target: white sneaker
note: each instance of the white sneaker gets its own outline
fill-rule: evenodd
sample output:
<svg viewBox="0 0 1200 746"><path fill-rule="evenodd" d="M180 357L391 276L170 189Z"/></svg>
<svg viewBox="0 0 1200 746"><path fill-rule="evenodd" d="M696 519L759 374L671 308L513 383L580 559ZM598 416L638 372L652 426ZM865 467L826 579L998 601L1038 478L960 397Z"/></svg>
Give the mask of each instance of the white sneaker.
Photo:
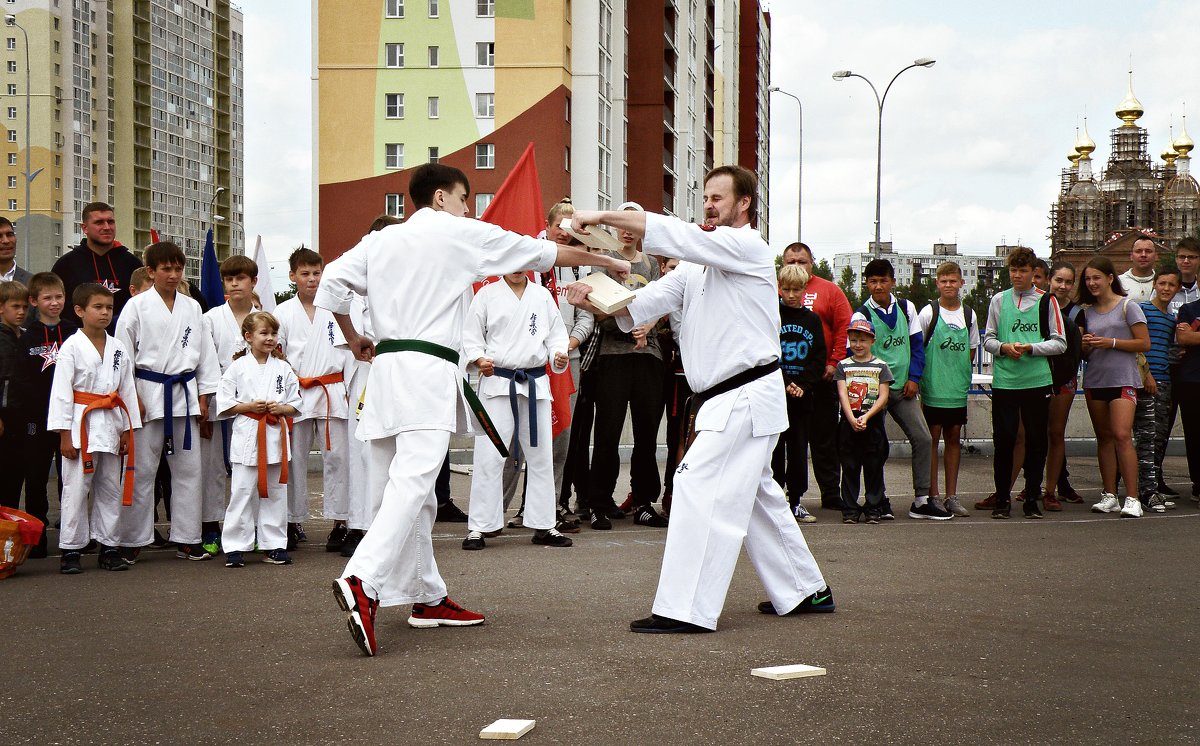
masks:
<svg viewBox="0 0 1200 746"><path fill-rule="evenodd" d="M1143 517L1144 513L1140 500L1137 498L1126 496L1124 506L1120 511L1120 516L1125 517L1138 518Z"/></svg>
<svg viewBox="0 0 1200 746"><path fill-rule="evenodd" d="M801 505L797 504L794 513L795 520L800 523L815 523L818 519L810 513Z"/></svg>
<svg viewBox="0 0 1200 746"><path fill-rule="evenodd" d="M1104 513L1112 513L1121 511L1121 504L1114 494L1103 492L1100 501L1091 507L1091 512Z"/></svg>

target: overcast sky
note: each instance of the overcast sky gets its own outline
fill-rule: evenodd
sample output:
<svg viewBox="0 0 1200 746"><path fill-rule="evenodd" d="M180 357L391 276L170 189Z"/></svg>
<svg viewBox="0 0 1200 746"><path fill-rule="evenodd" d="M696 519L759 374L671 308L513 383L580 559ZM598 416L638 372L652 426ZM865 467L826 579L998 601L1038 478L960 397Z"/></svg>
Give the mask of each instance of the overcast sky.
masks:
<svg viewBox="0 0 1200 746"><path fill-rule="evenodd" d="M1137 3L1097 0L1086 4L1020 0L986 3L863 0L853 3L824 3L775 0L770 5L773 32L772 82L800 98L804 105L803 238L820 256L865 249L873 235L876 106L869 87L861 79L831 80L834 69L849 69L870 78L881 93L894 73L921 56L938 60L934 68L907 70L891 90L884 109L882 235L901 251L924 251L935 242L958 242L961 252L990 253L994 244L1020 242L1048 255L1048 212L1085 111L1097 150L1093 157L1098 171L1109 155L1109 131L1120 122L1112 113L1125 94L1130 55L1133 59L1134 91L1147 112L1139 123L1148 128L1154 161L1166 144L1171 115L1178 133L1186 103L1194 111L1189 134L1200 137L1200 46L1193 41L1200 28L1200 3L1179 1ZM246 72L246 233L249 246L260 233L272 258L280 258L300 242L311 243L311 146L310 21L307 4L289 0L255 0L244 4ZM797 110L793 100L774 93L771 133L771 245L780 250L796 236Z"/></svg>

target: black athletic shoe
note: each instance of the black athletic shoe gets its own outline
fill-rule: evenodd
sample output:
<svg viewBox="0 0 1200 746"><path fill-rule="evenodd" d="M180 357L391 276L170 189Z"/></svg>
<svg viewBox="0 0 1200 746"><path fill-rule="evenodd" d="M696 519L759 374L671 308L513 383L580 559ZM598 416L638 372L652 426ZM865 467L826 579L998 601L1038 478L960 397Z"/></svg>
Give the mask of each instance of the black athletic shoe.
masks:
<svg viewBox="0 0 1200 746"><path fill-rule="evenodd" d="M245 562L242 552L230 552L226 554L226 560L225 567L230 568L245 568Z"/></svg>
<svg viewBox="0 0 1200 746"><path fill-rule="evenodd" d="M844 514L843 519L843 524L857 524L859 520L859 516L856 514Z"/></svg>
<svg viewBox="0 0 1200 746"><path fill-rule="evenodd" d="M340 549L340 553L342 557L352 557L358 545L366 533L359 529L349 529Z"/></svg>
<svg viewBox="0 0 1200 746"><path fill-rule="evenodd" d="M286 549L289 551L295 551L300 541L300 524L294 523L287 523L287 538Z"/></svg>
<svg viewBox="0 0 1200 746"><path fill-rule="evenodd" d="M643 506L635 512L634 524L658 528L664 528L668 526L668 521L654 510L652 506Z"/></svg>
<svg viewBox="0 0 1200 746"><path fill-rule="evenodd" d="M608 517L598 512L593 512L590 522L590 525L593 530L612 530L612 524Z"/></svg>
<svg viewBox="0 0 1200 746"><path fill-rule="evenodd" d="M470 531L462 543L462 549L467 550L481 550L485 548L486 544L482 533L477 531Z"/></svg>
<svg viewBox="0 0 1200 746"><path fill-rule="evenodd" d="M123 559L116 548L108 547L103 547L98 557L98 566L102 569L112 571L124 571L130 569L131 565Z"/></svg>
<svg viewBox="0 0 1200 746"><path fill-rule="evenodd" d="M468 521L468 516L459 508L454 503L452 499L448 499L445 504L438 506L435 518L435 522L445 522L464 523Z"/></svg>
<svg viewBox="0 0 1200 746"><path fill-rule="evenodd" d="M1161 481L1156 488L1156 492L1162 496L1171 497L1176 497L1180 494Z"/></svg>
<svg viewBox="0 0 1200 746"><path fill-rule="evenodd" d="M926 502L919 506L914 502L910 507L908 514L909 519L928 519L940 521L950 520L953 518L953 514L935 504L932 499L927 499Z"/></svg>
<svg viewBox="0 0 1200 746"><path fill-rule="evenodd" d="M63 552L60 564L60 574L79 574L83 572L81 565L81 553L77 550L68 550Z"/></svg>
<svg viewBox="0 0 1200 746"><path fill-rule="evenodd" d="M176 558L182 559L186 559L194 561L201 561L210 559L211 555L198 545L178 545L176 554Z"/></svg>
<svg viewBox="0 0 1200 746"><path fill-rule="evenodd" d="M836 607L830 588L826 588L811 595L802 600L795 608L785 614L785 616L818 613L833 613ZM776 610L770 601L764 601L757 606L760 613L769 614L776 614Z"/></svg>
<svg viewBox="0 0 1200 746"><path fill-rule="evenodd" d="M306 543L308 539L307 535L303 527L303 525L298 523L296 526L297 534L297 538L298 542L302 543Z"/></svg>
<svg viewBox="0 0 1200 746"><path fill-rule="evenodd" d="M1011 517L1010 510L1010 506L1006 506L1002 508L998 507L994 509L991 514L991 519L1008 519Z"/></svg>
<svg viewBox="0 0 1200 746"><path fill-rule="evenodd" d="M120 554L127 564L132 565L136 564L140 555L141 549L133 547L120 547L118 550Z"/></svg>
<svg viewBox="0 0 1200 746"><path fill-rule="evenodd" d="M616 506L614 505L600 511L608 518L611 520L623 520L628 516Z"/></svg>
<svg viewBox="0 0 1200 746"><path fill-rule="evenodd" d="M705 633L714 631L709 629L687 622L652 614L651 616L642 619L636 620L630 624L631 631L637 633L664 634L693 633Z"/></svg>
<svg viewBox="0 0 1200 746"><path fill-rule="evenodd" d="M548 529L544 530L536 530L530 542L536 545L560 547L570 547L573 543L571 539L561 533L556 529Z"/></svg>
<svg viewBox="0 0 1200 746"><path fill-rule="evenodd" d="M292 564L292 560L288 554L286 549L275 549L265 552L262 562L275 565L288 565Z"/></svg>
<svg viewBox="0 0 1200 746"><path fill-rule="evenodd" d="M344 542L348 533L348 528L344 525L338 525L333 527L327 539L325 548L327 552L340 552Z"/></svg>
<svg viewBox="0 0 1200 746"><path fill-rule="evenodd" d="M1038 501L1033 499L1026 499L1023 504L1023 511L1025 519L1041 519L1044 517L1038 505Z"/></svg>

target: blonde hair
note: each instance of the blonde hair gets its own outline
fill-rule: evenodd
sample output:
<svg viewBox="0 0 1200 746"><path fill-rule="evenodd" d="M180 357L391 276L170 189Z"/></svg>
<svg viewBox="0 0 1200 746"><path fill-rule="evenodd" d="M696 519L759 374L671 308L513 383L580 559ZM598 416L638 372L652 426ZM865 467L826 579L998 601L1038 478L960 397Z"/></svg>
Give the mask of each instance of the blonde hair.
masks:
<svg viewBox="0 0 1200 746"><path fill-rule="evenodd" d="M247 315L243 321L240 328L243 338L254 333L260 325L264 324L277 334L280 328L280 324L276 317L266 311L255 311ZM270 354L274 357L286 361L286 356L277 345ZM236 360L249 353L249 345L233 355L231 359Z"/></svg>
<svg viewBox="0 0 1200 746"><path fill-rule="evenodd" d="M795 287L801 289L805 289L810 279L810 273L802 266L798 264L788 264L781 267L778 274L778 285L780 288L787 287Z"/></svg>
<svg viewBox="0 0 1200 746"><path fill-rule="evenodd" d="M935 277L939 278L946 275L955 274L961 279L963 275L960 265L953 261L945 261L938 265L935 273Z"/></svg>
<svg viewBox="0 0 1200 746"><path fill-rule="evenodd" d="M558 225L563 217L573 216L575 210L574 206L569 196L562 199L551 207L547 217L547 222L549 226L553 227Z"/></svg>

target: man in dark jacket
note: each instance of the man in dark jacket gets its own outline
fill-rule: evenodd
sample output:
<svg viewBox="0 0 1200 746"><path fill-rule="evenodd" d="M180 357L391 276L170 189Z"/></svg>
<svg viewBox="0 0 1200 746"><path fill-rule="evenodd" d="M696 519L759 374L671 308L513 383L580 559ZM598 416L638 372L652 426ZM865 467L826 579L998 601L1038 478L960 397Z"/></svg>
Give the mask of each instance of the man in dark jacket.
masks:
<svg viewBox="0 0 1200 746"><path fill-rule="evenodd" d="M113 208L106 203L94 202L83 207L81 227L85 237L81 244L65 254L54 264L52 271L63 280L66 298L71 298L75 288L85 282L96 282L108 288L114 294L114 310L109 332L113 332L124 304L130 299L129 286L132 272L142 265L142 261L115 240L116 228ZM66 305L64 317L78 325L79 321L71 304Z"/></svg>

